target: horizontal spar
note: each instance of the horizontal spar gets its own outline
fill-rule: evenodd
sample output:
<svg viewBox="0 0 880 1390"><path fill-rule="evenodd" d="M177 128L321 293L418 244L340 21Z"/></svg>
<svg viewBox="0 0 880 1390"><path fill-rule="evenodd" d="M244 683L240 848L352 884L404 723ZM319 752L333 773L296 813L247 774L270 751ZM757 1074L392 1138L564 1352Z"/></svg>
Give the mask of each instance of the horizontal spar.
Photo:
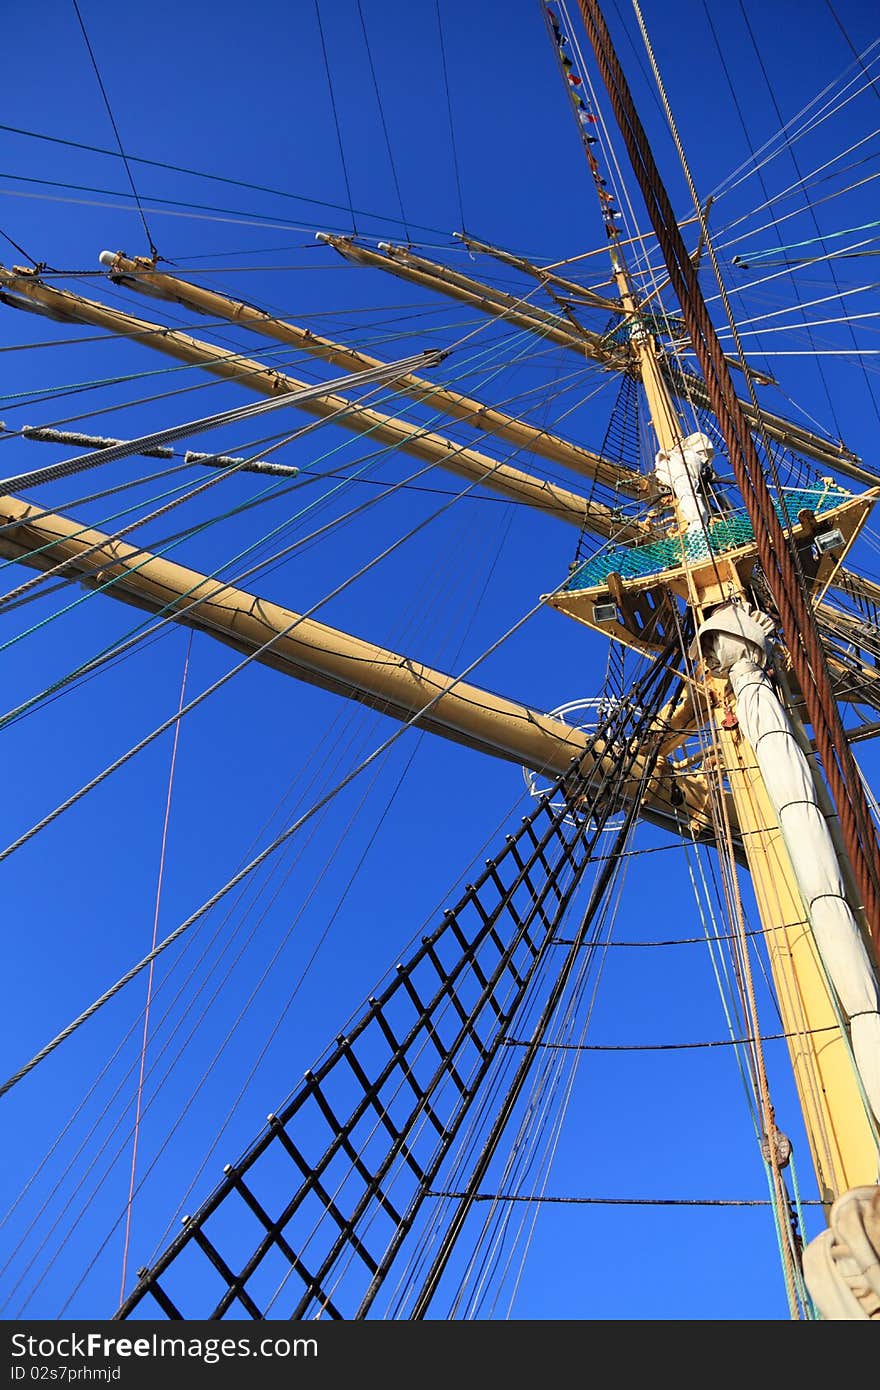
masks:
<svg viewBox="0 0 880 1390"><path fill-rule="evenodd" d="M173 620L203 632L277 670L346 697L376 705L388 716L407 721L456 679L450 675L299 614L287 608L82 526L66 516L47 514L15 497L0 498L0 556L42 571L64 564L64 573L107 595L153 613L167 613ZM542 712L462 681L441 696L418 724L430 731L538 772L562 773L578 758L590 757L588 735ZM671 799L673 783L658 770L647 791L643 814L670 829L689 834L684 810L690 813L697 834L709 831L706 785L697 777L675 777L675 788L686 800L677 812ZM640 780L643 769L638 764L632 776Z"/></svg>
<svg viewBox="0 0 880 1390"><path fill-rule="evenodd" d="M491 316L501 318L510 324L540 335L545 340L574 351L582 357L624 369L632 363L626 349L613 349L604 343L601 335L583 329L563 316L551 313L523 297L512 296L478 280L389 243L380 243L377 251L357 244L349 237L319 232L318 239L329 245L351 263L380 269L428 289L445 293Z"/></svg>
<svg viewBox="0 0 880 1390"><path fill-rule="evenodd" d="M501 291L422 256L416 256L404 248L381 242L377 251L357 245L349 237L319 233L319 237L350 262L380 269L439 293L446 294L488 314L508 319L531 331L612 370L624 372L633 370L633 359L625 346L615 346L607 337ZM834 443L761 407L757 413L750 401L736 398L751 427L780 445L863 483L874 486L880 479L876 473L864 467L858 457L840 443ZM708 395L701 377L677 371L667 357L665 364L667 382L675 395L704 409L709 409Z"/></svg>
<svg viewBox="0 0 880 1390"><path fill-rule="evenodd" d="M149 259L128 257L121 253L102 252L100 258L114 283L146 295L181 304L192 311L227 320L276 341L286 343L344 370L359 372L383 366L383 361L354 347L341 344L267 312L245 301L237 300L156 269ZM638 496L650 490L647 476L559 436L411 372L398 378L395 388L438 411L596 481L627 496Z"/></svg>
<svg viewBox="0 0 880 1390"><path fill-rule="evenodd" d="M301 405L307 414L328 420L348 431L366 435L377 444L389 445L483 486L580 529L583 525L606 538L633 539L647 532L641 523L622 520L617 511L442 436L405 421L361 405L341 395L335 394ZM210 374L233 380L244 388L270 397L306 389L310 384L175 329L144 320L73 293L45 286L36 275L25 270L0 268L0 301L17 308L37 306L36 310L64 323L85 323L118 333L178 360L204 367Z"/></svg>

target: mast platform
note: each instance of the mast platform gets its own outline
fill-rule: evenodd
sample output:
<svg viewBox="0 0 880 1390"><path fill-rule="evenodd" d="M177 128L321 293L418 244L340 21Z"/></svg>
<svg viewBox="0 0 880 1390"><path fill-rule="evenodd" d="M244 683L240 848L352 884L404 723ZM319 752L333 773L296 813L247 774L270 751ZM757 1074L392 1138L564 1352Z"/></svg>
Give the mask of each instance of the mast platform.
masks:
<svg viewBox="0 0 880 1390"><path fill-rule="evenodd" d="M757 547L751 522L744 508L713 515L707 531L665 535L638 545L608 544L577 567L561 590L545 597L547 605L625 645L649 652L661 651L675 633L674 597L691 602L696 594L704 607L724 602L750 584L757 562ZM828 478L811 487L781 490L774 500L775 509L792 536L814 603L821 599L862 528L880 493L879 487L854 495Z"/></svg>

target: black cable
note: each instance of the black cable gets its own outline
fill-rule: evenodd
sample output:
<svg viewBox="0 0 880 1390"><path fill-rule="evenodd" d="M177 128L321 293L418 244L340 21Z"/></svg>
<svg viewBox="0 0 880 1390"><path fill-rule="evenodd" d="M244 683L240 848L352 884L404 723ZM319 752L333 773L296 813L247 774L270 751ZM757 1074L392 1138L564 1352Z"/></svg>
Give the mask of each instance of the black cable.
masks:
<svg viewBox="0 0 880 1390"><path fill-rule="evenodd" d="M314 5L327 83L345 186L348 199L348 205L352 223L352 230L357 234L357 225L352 195L339 118L321 18L319 0L314 0Z"/></svg>
<svg viewBox="0 0 880 1390"><path fill-rule="evenodd" d="M461 230L465 231L465 224L459 162L455 135L445 47L439 0L435 0L442 72L445 90L452 153L459 208Z"/></svg>
<svg viewBox="0 0 880 1390"><path fill-rule="evenodd" d="M401 215L401 221L407 243L411 243L411 239L407 223L399 180L383 105L367 31L361 0L357 0L357 7L369 65L392 175Z"/></svg>
<svg viewBox="0 0 880 1390"><path fill-rule="evenodd" d="M444 1273L474 1197L483 1181L532 1066L535 1056L567 985L581 944L588 940L594 919L620 867L619 859L615 852L606 860L595 881L572 947L561 969L556 976L536 1023L525 1056L518 1066L507 1093L503 1098L464 1191L460 1194L459 1205L448 1224L439 1248L409 1314L410 1320L423 1320ZM615 748L615 769L628 779L635 763L630 750L639 747L668 693L675 674L667 665L671 647L656 657L643 680L634 688L630 710L639 712L633 728L626 727L633 716L628 712L616 711L605 725L606 730L615 722L625 735L616 739L614 745L606 732L604 744ZM623 822L615 838L614 851L623 850L641 805L646 780L644 776L633 794ZM359 1317L365 1316L376 1277L358 1312ZM591 798L597 816L601 814L601 801Z"/></svg>
<svg viewBox="0 0 880 1390"><path fill-rule="evenodd" d="M6 241L28 261L34 268L38 270L42 268L40 263L30 256L19 243L14 240L7 232L0 228L0 235Z"/></svg>
<svg viewBox="0 0 880 1390"><path fill-rule="evenodd" d="M225 214L230 216L218 220L235 220L246 226L252 225L258 227L269 224L280 229L289 228L293 230L327 230L326 218L320 222L312 222L302 218L295 221L278 214L266 214L218 205L196 203L185 200L150 195L151 203L187 209L194 213ZM0 171L0 177L20 182L106 195L110 197L129 198L133 196L122 190L112 190L96 186L77 184L62 180L45 179ZM334 228L343 232L348 230L345 226ZM161 208L155 207L150 210L161 213ZM144 209L138 204L142 218ZM16 196L28 196L23 193Z"/></svg>
<svg viewBox="0 0 880 1390"><path fill-rule="evenodd" d="M644 1044L593 1044L546 1041L535 1042L530 1039L506 1039L504 1044L510 1047L547 1049L582 1052L636 1052L673 1051L716 1048L761 1043L839 1031L837 1023L821 1028L771 1034L762 1034L760 1038L745 1036L745 1037L666 1043Z"/></svg>
<svg viewBox="0 0 880 1390"><path fill-rule="evenodd" d="M646 90L658 111L661 119L665 120L665 115L651 75L648 70L638 46L631 35L626 21L620 10L617 0L612 0L612 4L625 38L645 82Z"/></svg>
<svg viewBox="0 0 880 1390"><path fill-rule="evenodd" d="M129 163L135 163L229 185L251 191L265 192L274 196L340 211L352 211L344 206L327 200L317 199L269 186L207 172L141 156L127 155ZM7 124L0 122L0 130L55 144L116 158L122 158L117 151L85 142L67 139ZM412 223L413 228L447 238L446 230L424 224ZM399 219L359 209L354 210L360 215L378 220L397 223Z"/></svg>
<svg viewBox="0 0 880 1390"><path fill-rule="evenodd" d="M124 149L121 137L108 96L77 0L72 0L73 6L110 122L112 127L131 188L132 193L138 209L150 251L151 258L155 261L159 258L134 181L129 162Z"/></svg>
<svg viewBox="0 0 880 1390"><path fill-rule="evenodd" d="M875 78L870 77L859 52L853 43L846 29L835 10L830 0L825 0L826 7L830 13L854 57L857 65L863 75L867 78L872 91L880 98L880 87Z"/></svg>
<svg viewBox="0 0 880 1390"><path fill-rule="evenodd" d="M800 164L792 142L786 133L781 111L758 44L742 0L738 0L740 10L756 55L766 88L783 132L784 141L796 173L798 184L811 220L823 251L827 255L827 248L822 235L815 209L808 196ZM859 356L859 363L878 423L880 423L880 406L864 360ZM840 283L833 262L828 258L827 268L842 308L846 315ZM846 318L846 322L853 347L857 348L856 336L851 322ZM808 334L813 348L812 334ZM839 429L835 417L835 427Z"/></svg>
<svg viewBox="0 0 880 1390"><path fill-rule="evenodd" d="M765 202L769 208L772 203L760 164L756 164L756 154L732 77L706 0L702 0L703 10L715 44L716 51L739 121L755 169ZM815 360L816 369L822 384L838 439L843 439L842 428L835 409L824 367L817 356ZM792 289L802 317L806 324L806 316L798 284L792 278ZM813 332L807 328L806 333L810 347L815 351L815 342ZM775 235L782 248L782 236L778 226L774 224ZM756 333L756 343L759 351L761 347L761 338Z"/></svg>

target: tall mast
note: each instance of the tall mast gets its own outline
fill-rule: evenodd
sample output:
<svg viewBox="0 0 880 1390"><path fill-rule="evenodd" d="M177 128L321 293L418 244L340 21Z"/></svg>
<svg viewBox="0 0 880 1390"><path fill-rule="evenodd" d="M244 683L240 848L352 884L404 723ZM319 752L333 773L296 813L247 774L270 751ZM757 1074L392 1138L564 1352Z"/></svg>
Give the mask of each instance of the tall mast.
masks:
<svg viewBox="0 0 880 1390"><path fill-rule="evenodd" d="M759 761L742 728L728 673L698 666L692 688L693 715L710 743L719 774L724 774L741 828L820 1193L827 1204L853 1187L875 1182L878 1164L876 1094L873 1117L864 1101L870 1061L861 1058L861 1074L852 1059L853 1038L840 1026L841 1006L814 933L811 913L804 901L804 872L798 874ZM620 214L613 206L594 152L598 119L583 97L585 90L555 12L548 4L544 10L574 107L604 217L614 279L620 297L634 369L644 390L657 449L658 475L668 493L674 520L665 555L651 543L607 563L602 584L598 565L583 586L549 600L554 607L632 646L656 649L662 631L669 633L671 607L677 599L688 606L698 633L712 612L749 615L753 604L752 575L757 555L755 545L726 549L714 527L726 523L710 515L701 492L699 470L688 458L688 441L669 386L672 369L640 303L621 245ZM834 820L836 854L853 919L866 934L864 899ZM605 81L615 58L596 3L580 3ZM861 521L856 514L860 502L848 503L840 489L838 564L854 539L876 493L866 494ZM784 1193L774 1114L764 1085L764 1147L780 1197ZM779 708L802 748L812 750L787 685ZM826 813L833 808L813 757L808 758L816 799ZM816 512L806 510L795 529L808 537L817 530ZM812 576L819 596L835 572L830 566ZM664 472L660 464L672 454L676 469ZM675 284L675 265L668 266Z"/></svg>

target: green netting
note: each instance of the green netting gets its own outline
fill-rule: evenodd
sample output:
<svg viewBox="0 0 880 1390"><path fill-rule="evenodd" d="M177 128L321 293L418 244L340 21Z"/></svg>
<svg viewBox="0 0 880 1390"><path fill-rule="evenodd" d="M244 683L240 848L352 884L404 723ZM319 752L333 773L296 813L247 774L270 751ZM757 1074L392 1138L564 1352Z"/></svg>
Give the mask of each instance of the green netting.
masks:
<svg viewBox="0 0 880 1390"><path fill-rule="evenodd" d="M621 323L615 323L603 337L603 342L617 344L625 343L638 332L647 332L653 335L666 335L672 337L681 337L686 331L683 320L664 314L641 313L628 317Z"/></svg>
<svg viewBox="0 0 880 1390"><path fill-rule="evenodd" d="M644 578L689 563L698 563L749 543L755 538L752 525L745 510L737 510L712 521L708 536L697 532L636 546L610 546L588 560L573 574L565 586L568 591L589 588L603 583L610 573L619 573L623 579ZM783 523L795 522L799 511L809 510L818 516L838 506L853 495L834 483L823 483L812 487L783 490L784 507L778 498L774 500L774 507Z"/></svg>

